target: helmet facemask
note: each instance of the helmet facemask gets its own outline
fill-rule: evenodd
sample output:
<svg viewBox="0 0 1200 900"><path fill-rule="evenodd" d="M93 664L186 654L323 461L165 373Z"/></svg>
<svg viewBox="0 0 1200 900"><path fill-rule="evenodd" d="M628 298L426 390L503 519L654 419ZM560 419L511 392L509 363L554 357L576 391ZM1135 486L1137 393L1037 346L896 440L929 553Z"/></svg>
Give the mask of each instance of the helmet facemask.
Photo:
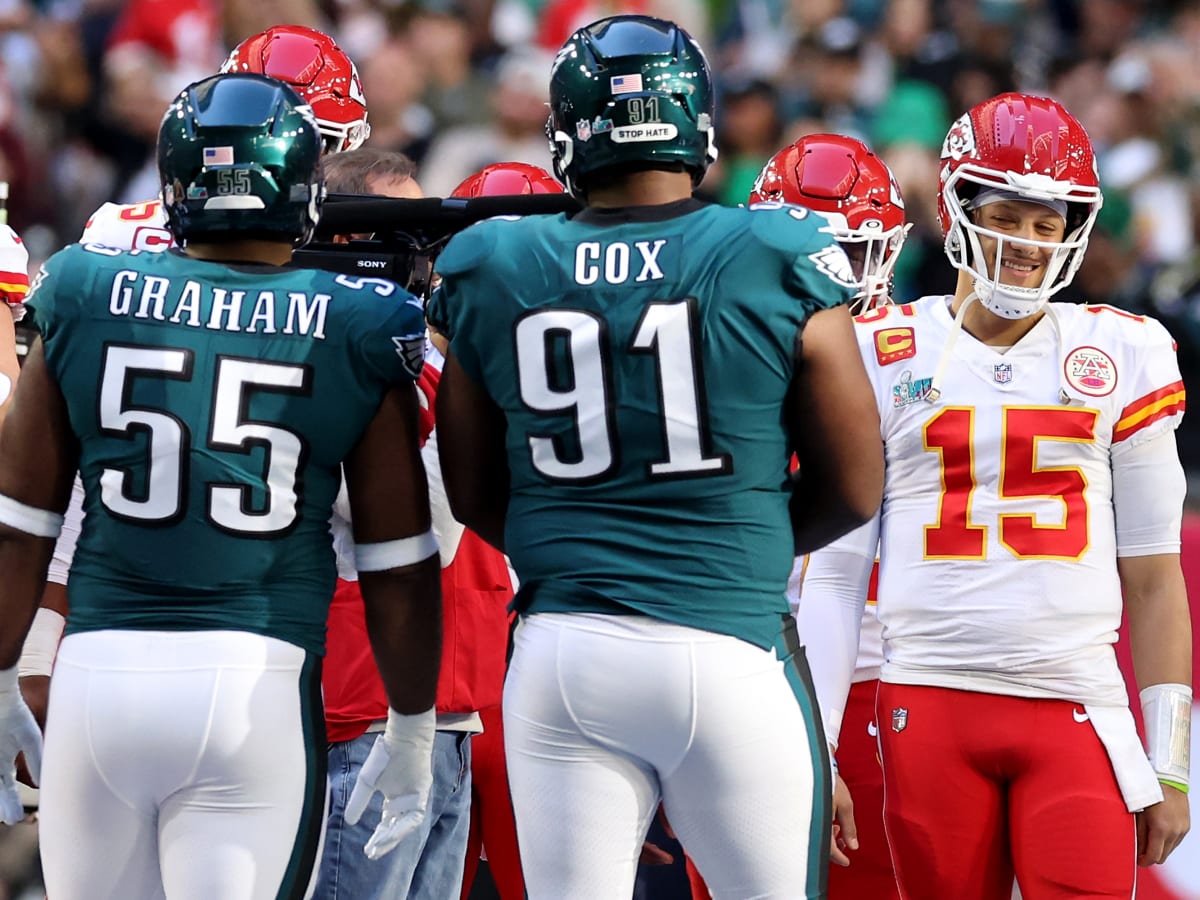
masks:
<svg viewBox="0 0 1200 900"><path fill-rule="evenodd" d="M360 120L348 123L341 123L319 118L317 120L322 139L323 153L327 155L357 149L367 140L370 134L370 126L365 117Z"/></svg>
<svg viewBox="0 0 1200 900"><path fill-rule="evenodd" d="M861 314L890 302L893 271L912 223L902 224L885 230L880 220L865 221L858 227L850 227L843 214L813 210L830 224L821 230L830 234L847 253L855 273L858 290L848 305L852 314Z"/></svg>
<svg viewBox="0 0 1200 900"><path fill-rule="evenodd" d="M1088 239L1102 203L1100 188L1072 184L1035 173L999 172L964 163L945 179L942 200L952 222L946 236L945 250L955 268L972 275L976 295L985 308L1004 319L1022 319L1036 314L1054 294L1069 285L1082 262ZM1060 242L1015 237L981 226L975 222L973 202L979 191L999 190L1012 195L1009 199L1042 204L1064 215L1066 232ZM1032 247L1050 252L1040 284L1034 288L1001 283L1001 268L1006 246ZM996 240L995 256L989 270L980 237Z"/></svg>

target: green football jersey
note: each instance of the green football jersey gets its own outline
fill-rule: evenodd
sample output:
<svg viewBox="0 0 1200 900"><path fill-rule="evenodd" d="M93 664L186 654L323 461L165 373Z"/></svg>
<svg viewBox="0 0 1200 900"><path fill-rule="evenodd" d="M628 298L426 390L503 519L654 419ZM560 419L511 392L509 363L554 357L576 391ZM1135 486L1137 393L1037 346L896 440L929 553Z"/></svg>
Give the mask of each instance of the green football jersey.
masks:
<svg viewBox="0 0 1200 900"><path fill-rule="evenodd" d="M48 368L62 389L73 431L80 441L80 474L86 491L85 519L69 577L69 633L106 629L239 629L281 638L313 652L323 653L325 620L336 577L328 520L340 479L340 464L375 414L388 388L415 380L423 360L424 322L420 302L390 282L309 270L198 261L179 253L121 252L93 245L73 245L52 256L37 278L28 302L43 340Z"/></svg>
<svg viewBox="0 0 1200 900"><path fill-rule="evenodd" d="M821 228L824 221L793 207L727 208L690 201L642 211L586 211L578 215L487 220L455 236L437 260L442 286L431 301L429 317L451 340L451 350L469 376L486 389L506 414L511 491L505 545L521 583L517 604L524 611L636 612L773 646L794 549L788 509L790 453L783 412L803 324L813 312L848 301L853 276L844 253Z"/></svg>

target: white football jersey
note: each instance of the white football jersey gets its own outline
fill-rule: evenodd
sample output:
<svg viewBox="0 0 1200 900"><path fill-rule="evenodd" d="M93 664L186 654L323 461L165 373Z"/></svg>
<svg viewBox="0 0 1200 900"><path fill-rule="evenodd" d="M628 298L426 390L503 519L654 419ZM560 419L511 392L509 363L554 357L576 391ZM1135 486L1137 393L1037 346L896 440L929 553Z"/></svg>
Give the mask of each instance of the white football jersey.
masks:
<svg viewBox="0 0 1200 900"><path fill-rule="evenodd" d="M860 348L878 398L887 465L880 534L879 612L886 652L882 680L1125 707L1128 698L1112 647L1122 612L1113 475L1123 450L1176 428L1184 410L1184 390L1171 337L1159 322L1109 307L1055 303L1019 343L1003 352L960 332L942 378L940 398L932 399L932 378L953 331L948 296L874 310L855 319ZM1121 555L1179 552L1177 535L1122 549Z"/></svg>
<svg viewBox="0 0 1200 900"><path fill-rule="evenodd" d="M96 210L86 224L79 243L94 243L123 250L164 251L176 245L173 236L168 229L165 211L160 200L155 199L133 204L106 203Z"/></svg>
<svg viewBox="0 0 1200 900"><path fill-rule="evenodd" d="M24 314L23 301L29 290L28 266L29 256L24 244L14 230L6 224L0 224L0 297L11 307L15 321L20 321Z"/></svg>

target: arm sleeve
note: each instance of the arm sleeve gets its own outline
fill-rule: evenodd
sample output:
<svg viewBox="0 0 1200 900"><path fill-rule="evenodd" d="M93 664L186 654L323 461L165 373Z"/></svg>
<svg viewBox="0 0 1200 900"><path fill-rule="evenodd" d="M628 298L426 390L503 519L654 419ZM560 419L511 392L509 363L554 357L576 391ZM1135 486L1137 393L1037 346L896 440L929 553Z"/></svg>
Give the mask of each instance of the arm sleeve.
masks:
<svg viewBox="0 0 1200 900"><path fill-rule="evenodd" d="M438 542L441 566L445 568L453 562L466 527L453 517L441 472L438 454L438 438L436 428L429 436L421 450L422 459L426 469L433 531Z"/></svg>
<svg viewBox="0 0 1200 900"><path fill-rule="evenodd" d="M363 316L362 338L356 345L361 365L385 385L413 383L419 376L424 361L426 342L426 330L421 300L398 288L396 293L386 297L374 296L361 297L351 294L352 301L359 304L357 315Z"/></svg>
<svg viewBox="0 0 1200 900"><path fill-rule="evenodd" d="M66 585L81 531L84 514L83 510L84 492L81 480L76 476L67 510L65 511L63 525L55 545L47 576L49 582Z"/></svg>
<svg viewBox="0 0 1200 900"><path fill-rule="evenodd" d="M1174 430L1170 429L1147 440L1138 441L1127 447L1119 445L1112 454L1113 494L1118 558L1180 552L1183 508L1186 491L1186 477L1179 458Z"/></svg>
<svg viewBox="0 0 1200 900"><path fill-rule="evenodd" d="M880 520L877 514L871 521L796 563L802 573L789 584L789 596L801 641L805 648L828 741L836 748L848 693L856 666L861 625L872 570L877 554Z"/></svg>

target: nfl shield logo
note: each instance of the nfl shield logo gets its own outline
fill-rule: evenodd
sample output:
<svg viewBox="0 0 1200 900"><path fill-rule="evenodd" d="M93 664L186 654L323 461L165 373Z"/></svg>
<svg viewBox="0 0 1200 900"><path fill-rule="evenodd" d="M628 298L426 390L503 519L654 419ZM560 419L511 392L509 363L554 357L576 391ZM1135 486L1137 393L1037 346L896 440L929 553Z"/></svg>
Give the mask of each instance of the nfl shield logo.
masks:
<svg viewBox="0 0 1200 900"><path fill-rule="evenodd" d="M1012 367L1010 363L999 363L994 365L994 381L998 384L1006 384L1012 382Z"/></svg>
<svg viewBox="0 0 1200 900"><path fill-rule="evenodd" d="M894 708L892 712L892 730L897 733L904 731L907 725L908 710L905 708Z"/></svg>

